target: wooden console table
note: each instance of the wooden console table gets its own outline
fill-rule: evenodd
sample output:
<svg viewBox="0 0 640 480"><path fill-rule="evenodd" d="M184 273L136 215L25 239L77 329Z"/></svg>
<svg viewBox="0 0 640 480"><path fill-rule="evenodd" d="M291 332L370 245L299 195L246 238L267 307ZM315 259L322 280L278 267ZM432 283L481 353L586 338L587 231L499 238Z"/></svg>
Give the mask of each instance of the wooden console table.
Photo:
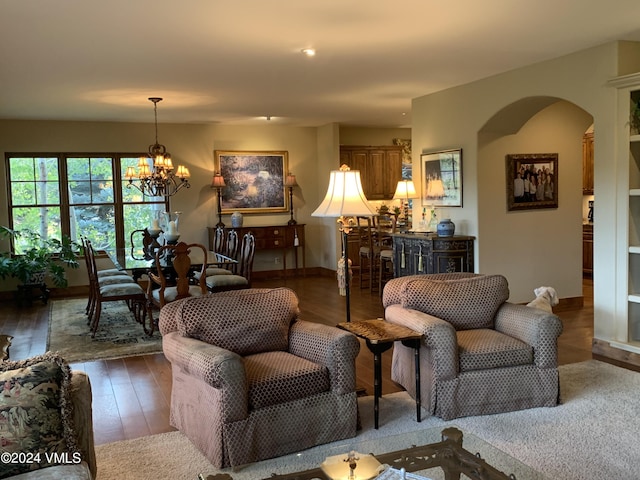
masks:
<svg viewBox="0 0 640 480"><path fill-rule="evenodd" d="M467 236L440 237L434 234L418 233L401 233L393 234L394 276L398 277L419 274L447 273L456 272L474 272L474 241L475 237Z"/></svg>
<svg viewBox="0 0 640 480"><path fill-rule="evenodd" d="M293 250L294 254L296 275L298 273L299 267L298 249L301 248L303 275L306 275L305 250L305 224L298 224L294 225L260 226L248 226L234 229L237 231L240 242L245 234L250 232L255 236L256 242L256 251L273 250L277 250L281 251L282 257L283 273L286 278L287 271L287 261L286 263L287 252ZM209 250L213 250L214 240L216 227L208 227ZM230 227L226 227L225 230L230 230Z"/></svg>

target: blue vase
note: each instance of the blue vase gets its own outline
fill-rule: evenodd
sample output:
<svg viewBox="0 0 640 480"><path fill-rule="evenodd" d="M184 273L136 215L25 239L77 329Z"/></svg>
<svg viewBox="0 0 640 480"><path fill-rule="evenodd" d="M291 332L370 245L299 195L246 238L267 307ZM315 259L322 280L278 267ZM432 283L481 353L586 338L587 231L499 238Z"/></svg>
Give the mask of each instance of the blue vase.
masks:
<svg viewBox="0 0 640 480"><path fill-rule="evenodd" d="M455 229L455 224L449 219L442 219L438 224L437 228L437 232L438 236L443 237L449 237L454 235Z"/></svg>

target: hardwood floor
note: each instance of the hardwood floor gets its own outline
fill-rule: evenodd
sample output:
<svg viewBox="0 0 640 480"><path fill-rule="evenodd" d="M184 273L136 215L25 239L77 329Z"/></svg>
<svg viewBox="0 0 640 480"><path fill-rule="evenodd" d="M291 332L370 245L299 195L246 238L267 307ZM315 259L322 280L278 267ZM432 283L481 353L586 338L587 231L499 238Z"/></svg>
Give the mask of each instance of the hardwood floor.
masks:
<svg viewBox="0 0 640 480"><path fill-rule="evenodd" d="M96 444L100 444L170 431L169 414L171 383L170 365L161 353L120 359L71 364L73 368L89 373L93 389L94 427ZM300 300L301 319L332 325L345 320L345 299L339 295L335 279L330 277L309 276L269 280L254 280L254 287L272 287L285 285L295 290ZM14 336L10 352L10 359L17 360L44 353L46 348L49 308L38 303L31 307L18 308L11 302L0 303L0 333ZM584 280L584 308L558 312L565 328L559 339L559 363L564 364L582 361L592 358L591 345L593 334L593 289L591 280ZM379 294L359 289L356 283L351 296L351 320L361 320L380 317L384 314ZM357 381L369 394L373 394L373 364L372 355L363 343L357 362ZM390 379L390 351L383 355L383 395L400 390Z"/></svg>

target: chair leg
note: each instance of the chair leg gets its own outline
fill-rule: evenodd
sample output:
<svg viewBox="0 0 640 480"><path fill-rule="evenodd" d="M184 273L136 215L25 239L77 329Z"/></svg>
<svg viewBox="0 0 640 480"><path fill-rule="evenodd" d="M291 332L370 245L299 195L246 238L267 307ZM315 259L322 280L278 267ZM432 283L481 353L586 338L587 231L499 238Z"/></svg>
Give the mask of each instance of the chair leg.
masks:
<svg viewBox="0 0 640 480"><path fill-rule="evenodd" d="M101 313L101 302L97 302L94 321L93 320L91 329L92 333L91 337L94 338L97 331Z"/></svg>
<svg viewBox="0 0 640 480"><path fill-rule="evenodd" d="M146 307L142 313L143 314L142 318L143 330L148 336L152 336L155 330L155 321L153 317L153 313L152 306L151 302L145 302L145 307ZM147 318L150 326L147 327Z"/></svg>

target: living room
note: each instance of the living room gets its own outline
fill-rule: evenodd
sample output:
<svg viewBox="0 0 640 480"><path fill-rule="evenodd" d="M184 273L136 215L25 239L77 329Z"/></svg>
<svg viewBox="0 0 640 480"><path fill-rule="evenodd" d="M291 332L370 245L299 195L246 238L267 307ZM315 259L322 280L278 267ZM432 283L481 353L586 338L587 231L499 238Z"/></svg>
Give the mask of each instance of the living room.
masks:
<svg viewBox="0 0 640 480"><path fill-rule="evenodd" d="M555 285L564 307L579 307L583 301L582 256L581 249L583 209L581 189L582 136L592 124L595 131L595 193L599 207L594 229L593 353L640 365L640 328L628 305L628 178L620 173L628 170L621 133L629 117L619 103L629 87L613 80L640 71L639 44L627 40L627 30L606 41L586 44L584 49L569 51L461 83L454 83L439 91L424 90L409 98L410 123L398 118L385 125L347 125L337 120L315 125L291 125L273 120L227 123L174 117L171 94L159 105L160 140L173 153L175 163L185 164L191 172L190 187L171 198L171 210L181 211L181 232L192 241L207 244L208 229L217 223L217 196L210 183L216 168L214 151L287 151L289 172L295 173L299 187L294 191L294 216L306 229L306 266L308 275L333 275L338 261L340 239L334 220L311 217L326 192L330 171L339 167L339 145L391 145L394 139L411 139L413 180L422 187L422 154L458 147L463 151L463 208L442 208L438 215L453 219L458 234L475 236L475 272L503 274L509 281L510 302L527 303L538 285ZM152 117L146 97L165 94L161 91L147 91L135 100L140 117L130 121L69 118L66 105L60 105L60 115L23 116L18 112L0 112L0 150L7 153L70 152L142 152L153 139ZM520 212L506 210L505 155L516 153L558 153L559 208ZM276 214L244 215L244 226L286 225L288 212ZM271 253L257 252L254 267L258 279L279 270ZM77 293L86 285L86 271L69 271L70 291ZM5 169L0 173L0 204L8 205ZM0 209L0 224L9 225L9 211ZM15 284L3 281L0 292L12 292ZM224 223L231 224L230 216L225 214Z"/></svg>

